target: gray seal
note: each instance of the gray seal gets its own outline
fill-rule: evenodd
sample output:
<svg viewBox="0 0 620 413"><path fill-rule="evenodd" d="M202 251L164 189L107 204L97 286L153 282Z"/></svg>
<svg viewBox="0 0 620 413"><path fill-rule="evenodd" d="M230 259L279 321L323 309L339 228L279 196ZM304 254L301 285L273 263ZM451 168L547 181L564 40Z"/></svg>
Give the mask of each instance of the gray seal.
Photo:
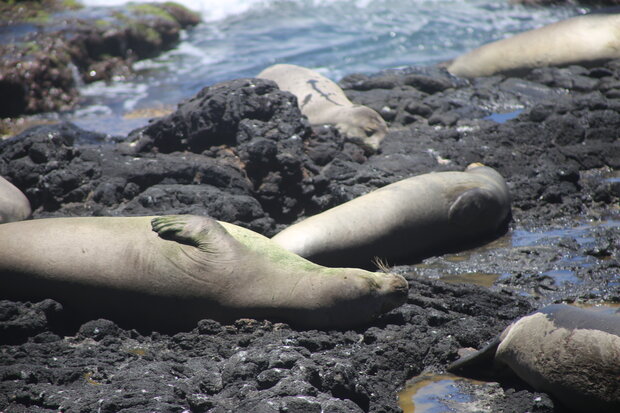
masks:
<svg viewBox="0 0 620 413"><path fill-rule="evenodd" d="M546 307L514 322L503 331L500 336L480 351L462 358L448 367L449 372L467 375L482 370L486 364L493 363L500 366L506 366L524 381L537 390L546 392L554 396L567 407L578 412L620 412L620 314L608 314L567 305L556 304Z"/></svg>
<svg viewBox="0 0 620 413"><path fill-rule="evenodd" d="M234 225L199 216L183 215L155 217L88 217L37 219L0 225L0 297L28 300L50 298L57 300L70 311L86 319L105 317L133 327L148 329L182 329L194 327L199 319L208 318L223 321L230 321L240 318L264 318L286 321L299 326L320 328L349 327L369 322L377 316L402 304L406 298L408 285L405 279L398 275L360 270L322 267L284 250L264 236Z"/></svg>
<svg viewBox="0 0 620 413"><path fill-rule="evenodd" d="M361 105L353 104L336 83L314 71L303 67L287 64L277 64L264 69L257 77L274 81L281 90L289 92L296 96L300 110L308 119L311 125L335 125L342 134L349 139L363 146L367 151L372 152L376 151L387 132L387 125L381 116L371 108Z"/></svg>
<svg viewBox="0 0 620 413"><path fill-rule="evenodd" d="M568 19L533 30L524 32L511 37L484 45L457 58L446 66L448 71L454 75L464 77L490 76L497 73L520 73L537 67L578 65L591 65L614 59L620 58L620 14L589 14Z"/></svg>
<svg viewBox="0 0 620 413"><path fill-rule="evenodd" d="M286 249L310 260L325 265L367 265L373 257L387 260L421 255L479 240L483 236L495 233L510 215L510 197L504 180L498 171L477 163L468 166L465 172L444 172L424 174L396 182L335 207L290 226L274 236L272 240Z"/></svg>

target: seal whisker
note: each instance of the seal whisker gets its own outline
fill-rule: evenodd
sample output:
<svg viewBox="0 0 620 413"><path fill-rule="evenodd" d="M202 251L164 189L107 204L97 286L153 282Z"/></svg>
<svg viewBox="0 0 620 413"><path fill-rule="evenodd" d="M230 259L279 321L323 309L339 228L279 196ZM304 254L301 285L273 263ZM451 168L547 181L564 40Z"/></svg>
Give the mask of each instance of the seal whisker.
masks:
<svg viewBox="0 0 620 413"><path fill-rule="evenodd" d="M371 263L376 266L379 271L385 273L389 273L390 266L389 265L386 259L383 259L377 256L373 256Z"/></svg>

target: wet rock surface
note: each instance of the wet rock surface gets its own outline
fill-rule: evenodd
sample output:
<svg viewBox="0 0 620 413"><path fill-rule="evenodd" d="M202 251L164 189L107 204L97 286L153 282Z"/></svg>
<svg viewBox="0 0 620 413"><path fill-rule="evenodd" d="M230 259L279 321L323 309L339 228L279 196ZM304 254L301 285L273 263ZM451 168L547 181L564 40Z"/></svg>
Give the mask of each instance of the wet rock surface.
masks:
<svg viewBox="0 0 620 413"><path fill-rule="evenodd" d="M350 75L341 82L350 99L379 111L391 127L378 153L370 156L329 127L312 129L298 111L293 95L279 91L273 83L256 79L241 79L207 87L169 116L155 120L126 139L91 133L68 124L35 127L0 144L0 174L24 191L33 206L34 217L189 213L206 214L271 236L286 225L387 184L420 173L463 169L473 161L496 168L507 179L513 198L513 218L505 235L489 244L464 251L438 251L436 255L387 264L410 281L408 303L360 329L344 331L298 330L272 320L240 320L230 326L204 319L192 330L171 334L123 329L111 320L93 320L74 330L62 324L62 304L49 300L38 303L0 302L0 411L126 411L398 412L396 393L409 378L425 371L439 372L457 358L460 347L480 348L514 319L553 301L620 301L618 180L620 114L620 63L614 61L600 68L539 69L522 78L494 77L464 81L435 68L414 68L371 75ZM485 404L492 411L562 412L564 408L547 396L515 383L504 383ZM492 288L442 282L444 276L476 273L495 274L499 277ZM492 120L504 112L513 118L502 123Z"/></svg>

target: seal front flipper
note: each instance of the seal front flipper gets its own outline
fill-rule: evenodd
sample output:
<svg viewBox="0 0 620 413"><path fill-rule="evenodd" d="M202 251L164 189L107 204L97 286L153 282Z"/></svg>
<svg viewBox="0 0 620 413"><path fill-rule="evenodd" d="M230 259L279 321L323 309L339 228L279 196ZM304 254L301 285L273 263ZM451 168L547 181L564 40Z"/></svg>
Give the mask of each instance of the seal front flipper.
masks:
<svg viewBox="0 0 620 413"><path fill-rule="evenodd" d="M175 241L195 247L204 252L213 253L227 248L225 246L232 247L237 241L230 235L222 225L213 218L193 215L171 215L167 216L156 217L151 220L151 224L153 231L157 232L161 238Z"/></svg>

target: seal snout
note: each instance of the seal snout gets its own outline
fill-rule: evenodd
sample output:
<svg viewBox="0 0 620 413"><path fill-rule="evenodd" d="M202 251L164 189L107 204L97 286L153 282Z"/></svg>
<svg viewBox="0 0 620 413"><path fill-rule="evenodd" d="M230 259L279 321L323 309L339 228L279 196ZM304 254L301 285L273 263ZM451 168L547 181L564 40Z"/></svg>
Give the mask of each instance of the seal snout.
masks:
<svg viewBox="0 0 620 413"><path fill-rule="evenodd" d="M393 309L398 307L405 303L407 299L409 286L405 278L399 275L389 273L387 274L383 274L385 278L382 286L381 291L384 296L384 300L382 304L381 311L383 313L389 312Z"/></svg>

